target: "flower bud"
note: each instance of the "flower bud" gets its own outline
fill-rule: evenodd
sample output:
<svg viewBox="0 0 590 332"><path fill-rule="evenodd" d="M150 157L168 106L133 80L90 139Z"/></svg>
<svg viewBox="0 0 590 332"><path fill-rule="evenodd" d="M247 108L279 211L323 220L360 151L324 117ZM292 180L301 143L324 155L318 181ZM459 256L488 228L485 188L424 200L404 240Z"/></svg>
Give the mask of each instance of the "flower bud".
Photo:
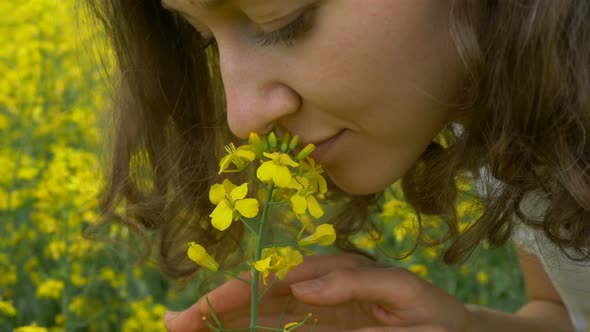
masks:
<svg viewBox="0 0 590 332"><path fill-rule="evenodd" d="M288 148L290 139L290 135L291 134L287 133L281 137L281 142L280 149L282 152L286 152Z"/></svg>
<svg viewBox="0 0 590 332"><path fill-rule="evenodd" d="M208 269L214 272L218 271L219 265L206 251L202 246L194 242L190 242L187 252L188 257L193 261L199 265Z"/></svg>
<svg viewBox="0 0 590 332"><path fill-rule="evenodd" d="M289 149L292 150L296 148L298 143L299 143L299 135L295 135L290 141L289 144Z"/></svg>
<svg viewBox="0 0 590 332"><path fill-rule="evenodd" d="M297 158L299 161L303 160L309 156L314 149L315 151L315 145L311 144L308 144L298 153Z"/></svg>
<svg viewBox="0 0 590 332"><path fill-rule="evenodd" d="M274 149L277 145L277 138L275 133L273 132L271 132L268 136L268 142L270 147Z"/></svg>
<svg viewBox="0 0 590 332"><path fill-rule="evenodd" d="M253 146L256 157L259 158L261 157L263 152L266 151L265 146L265 142L267 141L263 138L262 140L260 137L257 133L253 132L249 134L249 144Z"/></svg>

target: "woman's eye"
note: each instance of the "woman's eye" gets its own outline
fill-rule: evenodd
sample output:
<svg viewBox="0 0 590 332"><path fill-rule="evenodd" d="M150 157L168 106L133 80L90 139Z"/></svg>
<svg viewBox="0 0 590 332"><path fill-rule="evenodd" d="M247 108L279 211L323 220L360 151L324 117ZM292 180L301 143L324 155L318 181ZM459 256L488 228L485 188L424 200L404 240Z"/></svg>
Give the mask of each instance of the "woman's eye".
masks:
<svg viewBox="0 0 590 332"><path fill-rule="evenodd" d="M313 21L313 17L315 12L314 8L310 8L303 13L290 23L272 32L259 32L256 36L258 46L268 46L272 45L283 44L288 47L292 47L295 40L303 36L311 28Z"/></svg>
<svg viewBox="0 0 590 332"><path fill-rule="evenodd" d="M268 32L257 32L255 36L257 45L262 46L268 46L282 44L288 47L292 47L295 40L302 37L312 26L315 12L315 8L313 7L308 9L299 16L293 21L286 25L274 31ZM204 43L203 48L204 49L216 43L215 38L207 38Z"/></svg>

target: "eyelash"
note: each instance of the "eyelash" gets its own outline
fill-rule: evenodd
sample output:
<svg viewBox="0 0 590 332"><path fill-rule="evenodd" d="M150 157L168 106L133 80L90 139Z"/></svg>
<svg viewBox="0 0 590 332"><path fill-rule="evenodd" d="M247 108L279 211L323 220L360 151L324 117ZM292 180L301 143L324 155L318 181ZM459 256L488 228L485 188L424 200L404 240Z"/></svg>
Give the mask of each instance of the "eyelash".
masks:
<svg viewBox="0 0 590 332"><path fill-rule="evenodd" d="M277 45L282 43L288 47L293 47L293 41L302 36L312 27L312 15L315 8L310 8L290 23L274 31L268 32L258 32L256 35L257 45L264 47L265 46ZM207 49L210 45L216 44L216 39L214 37L206 39L202 49Z"/></svg>

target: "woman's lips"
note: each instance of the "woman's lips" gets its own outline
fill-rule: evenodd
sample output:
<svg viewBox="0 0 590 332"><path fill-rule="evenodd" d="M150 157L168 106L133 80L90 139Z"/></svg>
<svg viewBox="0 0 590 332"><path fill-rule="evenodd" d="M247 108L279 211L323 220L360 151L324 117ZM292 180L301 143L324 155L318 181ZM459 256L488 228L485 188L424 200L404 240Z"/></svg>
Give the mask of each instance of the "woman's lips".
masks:
<svg viewBox="0 0 590 332"><path fill-rule="evenodd" d="M335 135L329 138L319 142L314 150L310 155L311 158L320 163L328 159L330 153L337 144L345 130L343 130Z"/></svg>

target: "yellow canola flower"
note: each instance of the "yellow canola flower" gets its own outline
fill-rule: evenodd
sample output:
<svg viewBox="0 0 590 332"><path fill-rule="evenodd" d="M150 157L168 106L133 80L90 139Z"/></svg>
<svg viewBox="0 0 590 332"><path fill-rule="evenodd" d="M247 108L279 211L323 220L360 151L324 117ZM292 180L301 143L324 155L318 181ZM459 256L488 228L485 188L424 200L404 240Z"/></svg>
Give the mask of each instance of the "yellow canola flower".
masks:
<svg viewBox="0 0 590 332"><path fill-rule="evenodd" d="M426 265L422 264L413 264L407 269L410 271L414 273L423 278L428 274L428 269Z"/></svg>
<svg viewBox="0 0 590 332"><path fill-rule="evenodd" d="M263 279L265 286L267 283L267 278L270 272L274 272L279 280L283 280L285 278L289 271L303 262L303 257L300 252L290 247L275 247L271 248L265 248L262 252L262 259L254 263L254 268L263 274Z"/></svg>
<svg viewBox="0 0 590 332"><path fill-rule="evenodd" d="M266 152L262 154L271 160L263 162L260 167L258 167L256 174L257 178L262 181L270 181L272 180L277 187L287 187L291 184L292 176L291 172L287 166L298 167L298 163L292 160L288 154L279 152L269 153Z"/></svg>
<svg viewBox="0 0 590 332"><path fill-rule="evenodd" d="M323 194L327 192L327 183L325 179L321 174L324 172L321 165L315 163L315 161L311 158L307 158L300 163L303 177L307 178L309 181L310 189L314 192L318 192Z"/></svg>
<svg viewBox="0 0 590 332"><path fill-rule="evenodd" d="M317 200L314 196L314 191L312 191L310 186L310 182L307 178L303 177L296 177L296 180L293 180L290 186L298 191L290 197L291 205L295 213L299 215L304 214L308 210L313 217L318 218L322 217L324 213L320 205Z"/></svg>
<svg viewBox="0 0 590 332"><path fill-rule="evenodd" d="M52 279L50 279L39 285L36 294L38 298L59 299L61 295L64 285L63 281Z"/></svg>
<svg viewBox="0 0 590 332"><path fill-rule="evenodd" d="M47 332L48 330L47 328L43 327L39 327L36 322L34 322L30 325L19 327L14 329L13 332Z"/></svg>
<svg viewBox="0 0 590 332"><path fill-rule="evenodd" d="M187 252L188 257L193 261L199 265L208 269L215 272L219 269L219 264L206 252L205 248L198 244L194 242L190 242Z"/></svg>
<svg viewBox="0 0 590 332"><path fill-rule="evenodd" d="M487 285L489 281L489 277L487 273L483 271L479 271L476 276L478 282L483 285Z"/></svg>
<svg viewBox="0 0 590 332"><path fill-rule="evenodd" d="M237 220L242 216L249 218L255 217L258 213L259 209L259 205L257 200L253 198L245 198L248 192L248 183L237 186L227 179L221 184L215 184L210 188L209 197L211 202L217 205L213 212L209 215L212 219L212 225L218 230L223 231L229 227L233 220Z"/></svg>
<svg viewBox="0 0 590 332"><path fill-rule="evenodd" d="M7 316L12 317L16 316L16 310L13 305L11 301L0 301L0 314L3 315Z"/></svg>
<svg viewBox="0 0 590 332"><path fill-rule="evenodd" d="M324 246L331 245L336 239L336 233L333 225L329 224L322 224L317 226L315 232L309 236L306 237L300 240L298 243L300 247L308 246L317 243Z"/></svg>
<svg viewBox="0 0 590 332"><path fill-rule="evenodd" d="M232 142L224 148L229 153L221 159L219 165L219 170L218 174L221 174L223 172L236 172L240 171L244 169L255 159L256 155L254 151L254 147L251 145L244 145L237 148L235 146ZM236 170L227 170L232 163L236 168Z"/></svg>

